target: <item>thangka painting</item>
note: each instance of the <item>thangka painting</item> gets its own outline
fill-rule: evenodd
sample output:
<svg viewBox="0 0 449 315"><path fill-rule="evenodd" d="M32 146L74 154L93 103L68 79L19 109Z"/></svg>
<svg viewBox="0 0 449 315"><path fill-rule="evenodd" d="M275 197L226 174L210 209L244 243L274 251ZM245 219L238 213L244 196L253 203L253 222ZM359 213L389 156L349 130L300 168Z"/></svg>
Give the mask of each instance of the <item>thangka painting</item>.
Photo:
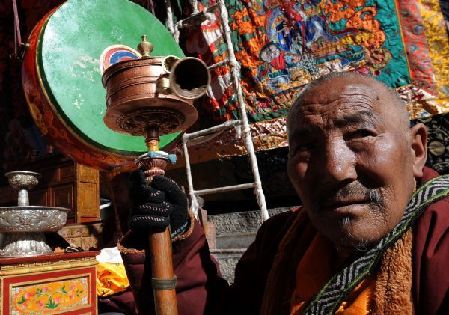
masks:
<svg viewBox="0 0 449 315"><path fill-rule="evenodd" d="M329 72L342 71L355 71L375 76L389 86L398 90L406 101L412 119L449 112L449 50L447 29L438 0L231 0L226 0L231 30L231 37L237 61L240 65L241 83L251 123L284 118L295 97L307 83ZM228 53L223 38L222 21L218 11L208 12L208 18L201 25L201 30L190 36L185 44L188 52L197 54L210 65L228 59ZM211 83L212 97L204 106L218 120L234 119L238 117L236 93L232 85L229 65L213 69ZM199 10L215 5L215 0L199 0Z"/></svg>

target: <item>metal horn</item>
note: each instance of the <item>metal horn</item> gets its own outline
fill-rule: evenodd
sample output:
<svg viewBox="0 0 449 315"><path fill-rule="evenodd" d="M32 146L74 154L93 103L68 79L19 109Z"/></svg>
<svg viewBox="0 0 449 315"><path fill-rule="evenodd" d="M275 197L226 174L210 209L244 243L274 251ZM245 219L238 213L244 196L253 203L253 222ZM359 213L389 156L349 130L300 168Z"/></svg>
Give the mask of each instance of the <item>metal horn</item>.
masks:
<svg viewBox="0 0 449 315"><path fill-rule="evenodd" d="M168 56L164 59L163 66L164 70L169 74L169 84L171 91L179 97L190 100L198 98L206 93L208 86L210 83L210 74L206 64L202 60L193 57L179 58L175 56Z"/></svg>

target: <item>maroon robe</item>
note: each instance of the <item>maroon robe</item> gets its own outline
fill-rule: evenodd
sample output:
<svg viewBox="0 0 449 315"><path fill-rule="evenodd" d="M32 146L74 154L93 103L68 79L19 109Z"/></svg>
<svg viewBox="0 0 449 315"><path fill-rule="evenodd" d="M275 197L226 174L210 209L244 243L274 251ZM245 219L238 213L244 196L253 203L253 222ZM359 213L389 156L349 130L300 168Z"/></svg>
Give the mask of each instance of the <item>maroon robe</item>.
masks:
<svg viewBox="0 0 449 315"><path fill-rule="evenodd" d="M280 242L297 214L297 212L286 212L272 217L262 225L257 234L256 239L250 246L237 265L234 283L230 288L220 276L214 260L211 258L204 234L200 226L196 224L193 233L188 239L176 242L173 246L175 272L178 278L177 291L179 315L228 314L259 314L268 274L270 270ZM445 198L431 205L418 220L413 229L413 246L412 250L413 264L413 302L416 314L449 314L449 198ZM144 266L145 256L141 254L123 254L126 269L141 315L153 314L152 294L150 284L150 266ZM123 299L129 299L130 292L99 301L105 311L120 310L126 314L134 314L131 307L123 307ZM305 235L300 239L313 239L314 231L307 219L302 224ZM289 301L294 287L295 273L292 273L289 283L285 283L287 290L285 298ZM426 181L438 175L435 171L425 167L423 181ZM305 242L296 246L307 248L309 243ZM300 260L296 259L290 266L295 267ZM136 244L123 244L130 248Z"/></svg>

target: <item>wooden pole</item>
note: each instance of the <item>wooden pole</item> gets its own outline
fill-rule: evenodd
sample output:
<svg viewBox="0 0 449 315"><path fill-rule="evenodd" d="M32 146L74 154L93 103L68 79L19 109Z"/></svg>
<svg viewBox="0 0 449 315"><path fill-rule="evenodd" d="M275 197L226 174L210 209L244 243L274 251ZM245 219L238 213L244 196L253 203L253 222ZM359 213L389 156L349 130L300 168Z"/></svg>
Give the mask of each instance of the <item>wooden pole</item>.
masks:
<svg viewBox="0 0 449 315"><path fill-rule="evenodd" d="M152 257L152 270L153 278L152 283L156 315L178 315L175 285L176 287L176 278L173 271L172 254L172 247L170 233L167 227L163 233L153 233L149 235Z"/></svg>
<svg viewBox="0 0 449 315"><path fill-rule="evenodd" d="M152 265L152 283L155 308L156 315L178 315L176 292L176 278L173 267L172 250L171 238L168 226L163 232L157 233L150 233L149 238L150 246L152 255L151 259ZM152 128L147 131L146 138L146 143L149 151L159 151L159 133L157 129Z"/></svg>

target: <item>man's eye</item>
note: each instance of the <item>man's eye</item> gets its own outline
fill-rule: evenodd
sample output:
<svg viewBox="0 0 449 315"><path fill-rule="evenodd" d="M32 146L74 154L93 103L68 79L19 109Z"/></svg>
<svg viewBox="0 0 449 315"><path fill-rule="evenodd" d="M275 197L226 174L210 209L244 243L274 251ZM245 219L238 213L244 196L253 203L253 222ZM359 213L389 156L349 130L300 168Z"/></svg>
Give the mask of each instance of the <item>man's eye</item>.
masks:
<svg viewBox="0 0 449 315"><path fill-rule="evenodd" d="M353 131L346 134L345 139L346 140L359 139L361 138L372 137L376 135L375 132L372 131L368 129L360 129Z"/></svg>
<svg viewBox="0 0 449 315"><path fill-rule="evenodd" d="M307 142L309 143L305 143L297 144L295 147L295 152L305 152L310 151L312 150L314 146L312 142Z"/></svg>

